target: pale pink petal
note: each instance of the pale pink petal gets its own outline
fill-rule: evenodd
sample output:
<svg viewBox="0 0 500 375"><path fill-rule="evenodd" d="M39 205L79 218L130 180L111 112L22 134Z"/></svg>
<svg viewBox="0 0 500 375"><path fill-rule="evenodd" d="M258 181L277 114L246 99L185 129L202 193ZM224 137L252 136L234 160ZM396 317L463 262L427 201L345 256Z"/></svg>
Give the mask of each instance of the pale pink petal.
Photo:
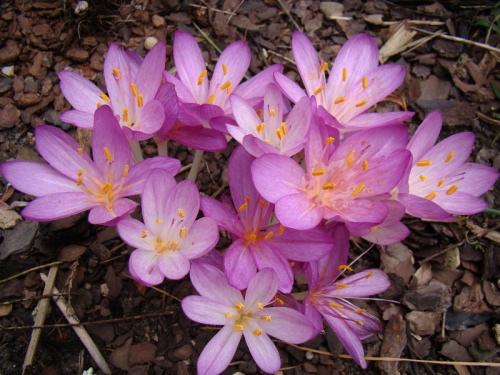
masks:
<svg viewBox="0 0 500 375"><path fill-rule="evenodd" d="M269 83L273 82L273 75L276 73L281 73L283 70L283 65L275 64L268 67L253 77L246 81L238 85L233 92L247 101L250 105L254 107L262 101L263 97L263 90Z"/></svg>
<svg viewBox="0 0 500 375"><path fill-rule="evenodd" d="M154 98L160 86L162 77L162 73L165 68L165 64L166 54L164 41L159 41L147 54L144 59L135 78L135 82L138 88L139 94L143 95L144 102L147 103Z"/></svg>
<svg viewBox="0 0 500 375"><path fill-rule="evenodd" d="M74 214L86 211L101 204L93 202L91 202L88 195L82 192L63 192L61 193L50 194L37 198L31 202L23 209L22 214L26 219L33 221L50 221L74 215Z"/></svg>
<svg viewBox="0 0 500 375"><path fill-rule="evenodd" d="M118 233L123 240L129 245L137 249L149 250L154 251L155 247L156 241L154 233L150 233L150 229L141 222L137 220L129 218L125 218L119 222L116 226ZM143 235L148 234L145 236Z"/></svg>
<svg viewBox="0 0 500 375"><path fill-rule="evenodd" d="M278 150L274 147L266 142L254 136L249 134L244 136L241 143L247 152L253 156L257 158L265 154L270 153L278 153ZM232 136L236 139L230 129L235 127L228 127ZM291 156L288 152L283 154L287 156Z"/></svg>
<svg viewBox="0 0 500 375"><path fill-rule="evenodd" d="M66 100L77 110L89 113L93 113L97 108L97 103L104 104L108 103L100 96L105 94L94 84L87 79L73 72L62 70L58 72L58 74L60 81L60 88Z"/></svg>
<svg viewBox="0 0 500 375"><path fill-rule="evenodd" d="M233 306L214 301L202 296L188 296L182 300L181 306L184 312L189 319L202 324L217 325L224 325L232 322L225 315L225 313L230 312L234 315L236 314L236 310Z"/></svg>
<svg viewBox="0 0 500 375"><path fill-rule="evenodd" d="M377 113L373 112L361 114L349 120L348 124L343 125L348 125L349 129L354 130L379 127L393 125L407 120L414 116L414 112L396 111L398 112Z"/></svg>
<svg viewBox="0 0 500 375"><path fill-rule="evenodd" d="M450 195L445 194L447 193L438 194L434 200L432 201L450 214L459 215L469 215L478 213L483 211L488 208L488 204L481 199L469 194L464 192L457 191Z"/></svg>
<svg viewBox="0 0 500 375"><path fill-rule="evenodd" d="M363 236L363 238L373 243L381 245L389 245L394 244L400 242L407 237L410 233L409 229L403 224L399 222L388 226L379 226L368 234Z"/></svg>
<svg viewBox="0 0 500 375"><path fill-rule="evenodd" d="M157 100L150 100L145 106L140 109L140 114L136 124L129 128L125 126L122 129L128 140L136 141L149 139L155 133L161 129L165 119L165 109L161 102Z"/></svg>
<svg viewBox="0 0 500 375"><path fill-rule="evenodd" d="M168 279L177 280L181 279L189 273L190 268L190 264L188 259L184 255L181 251L169 251L158 256L158 266L161 273Z"/></svg>
<svg viewBox="0 0 500 375"><path fill-rule="evenodd" d="M496 169L477 163L467 163L456 169L451 173L446 175L445 181L448 185L457 184L459 192L466 193L476 196L478 196L483 194L490 189L499 177L499 173ZM479 180L482 183L478 183Z"/></svg>
<svg viewBox="0 0 500 375"><path fill-rule="evenodd" d="M192 262L190 274L191 282L199 294L209 299L233 306L239 302L244 300L240 291L232 287L228 284L227 279L223 272L212 266L204 263Z"/></svg>
<svg viewBox="0 0 500 375"><path fill-rule="evenodd" d="M246 305L251 306L257 305L257 303L262 303L265 305L271 301L276 294L278 290L278 279L276 273L270 268L265 268L256 273L250 282L247 289L245 297L245 301Z"/></svg>
<svg viewBox="0 0 500 375"><path fill-rule="evenodd" d="M305 316L301 313L293 309L285 307L269 307L258 312L257 315L271 315L271 320L263 322L261 324L262 329L268 334L278 339L288 343L299 344L311 339L314 332L312 324L305 319Z"/></svg>
<svg viewBox="0 0 500 375"><path fill-rule="evenodd" d="M289 262L285 256L275 248L267 243L267 241L260 241L252 245L252 254L258 269L261 270L268 268L273 269L278 279L278 289L283 293L289 293L291 292L294 280L292 269Z"/></svg>
<svg viewBox="0 0 500 375"><path fill-rule="evenodd" d="M200 197L201 208L204 215L209 217L215 219L217 223L220 228L238 236L243 238L245 231L244 227L239 220L236 214L230 210L220 202L212 198L206 197Z"/></svg>
<svg viewBox="0 0 500 375"><path fill-rule="evenodd" d="M423 155L435 145L442 127L442 114L438 111L434 111L429 113L416 131L408 144L407 149L411 151L413 157L415 161L421 160Z"/></svg>
<svg viewBox="0 0 500 375"><path fill-rule="evenodd" d="M230 285L241 290L247 288L250 281L255 274L257 269L249 247L252 244L245 244L244 240L239 238L230 245L224 256L224 267L227 278Z"/></svg>
<svg viewBox="0 0 500 375"><path fill-rule="evenodd" d="M276 83L280 88L284 95L294 103L298 103L299 100L307 96L306 92L295 82L290 79L281 73L275 73L274 78Z"/></svg>
<svg viewBox="0 0 500 375"><path fill-rule="evenodd" d="M391 283L387 275L382 271L378 269L369 269L344 278L333 284L328 293L328 297L349 298L355 298L375 295L383 292L390 287ZM343 285L344 287L338 289L335 285Z"/></svg>
<svg viewBox="0 0 500 375"><path fill-rule="evenodd" d="M320 223L323 218L324 213L324 209L312 203L308 198L307 193L299 193L287 195L280 199L276 202L275 211L276 217L283 226L295 229L302 230L312 229Z"/></svg>
<svg viewBox="0 0 500 375"><path fill-rule="evenodd" d="M133 81L135 77L136 71L135 72L136 65L132 63L132 59L128 55L117 43L113 43L109 46L104 63L103 71L109 98L110 98L114 106L122 108L129 107L129 101L133 99L131 87L130 85ZM117 70L118 74L114 74Z"/></svg>
<svg viewBox="0 0 500 375"><path fill-rule="evenodd" d="M167 204L170 199L170 195L174 193L176 186L176 180L169 174L164 172L154 171L157 173L152 173L146 181L142 195L142 209L143 219L146 227L152 229L157 228L156 235L160 235L160 228L166 226L170 227L170 223L158 223L157 220L167 220Z"/></svg>
<svg viewBox="0 0 500 375"><path fill-rule="evenodd" d="M104 203L100 203L97 207L92 208L89 213L88 219L91 224L108 225L113 226L123 217L130 214L134 211L138 204L130 199L121 198L113 201L111 210L106 207Z"/></svg>
<svg viewBox="0 0 500 375"><path fill-rule="evenodd" d="M407 194L403 194L399 193L397 198L405 207L407 214L417 217L426 219L437 220L449 220L454 218L437 204L429 200L415 195Z"/></svg>
<svg viewBox="0 0 500 375"><path fill-rule="evenodd" d="M131 276L145 286L151 286L160 284L164 279L164 275L160 271L157 264L157 259L158 255L155 251L138 249L131 253L128 266Z"/></svg>
<svg viewBox="0 0 500 375"><path fill-rule="evenodd" d="M219 232L217 224L215 220L208 217L197 219L189 229L188 236L184 239L183 239L179 249L188 259L195 259L207 253L213 249L219 238Z"/></svg>
<svg viewBox="0 0 500 375"><path fill-rule="evenodd" d="M229 365L235 353L242 336L242 332L235 331L233 325L227 325L222 328L209 342L202 351L197 363L197 369L198 375L210 375L222 373Z"/></svg>
<svg viewBox="0 0 500 375"><path fill-rule="evenodd" d="M253 108L242 98L235 94L232 94L229 98L236 122L237 122L239 127L243 129L246 134L251 134L259 138L259 134L257 131L256 126L262 122L262 121ZM241 143L241 137L237 142Z"/></svg>
<svg viewBox="0 0 500 375"><path fill-rule="evenodd" d="M340 207L335 209L331 209L325 208L324 218L326 219L347 222L365 223L371 226L380 224L384 221L388 213L388 209L385 203L378 201L361 199L357 199L339 203Z"/></svg>
<svg viewBox="0 0 500 375"><path fill-rule="evenodd" d="M188 87L185 86L181 81L181 80L164 70L163 74L163 78L166 82L174 84L175 90L177 94L179 101L183 103L195 103L196 99L191 92ZM208 90L208 84L205 84L206 90ZM200 104L202 103L197 103Z"/></svg>
<svg viewBox="0 0 500 375"><path fill-rule="evenodd" d="M81 128L88 129L92 129L93 127L94 111L90 112L86 112L78 110L70 110L65 112L60 115L60 121L68 123Z"/></svg>
<svg viewBox="0 0 500 375"><path fill-rule="evenodd" d="M278 350L275 345L265 332L259 335L255 335L254 332L261 327L252 321L245 326L244 335L248 348L255 362L262 371L273 374L278 371L281 365L281 361Z"/></svg>

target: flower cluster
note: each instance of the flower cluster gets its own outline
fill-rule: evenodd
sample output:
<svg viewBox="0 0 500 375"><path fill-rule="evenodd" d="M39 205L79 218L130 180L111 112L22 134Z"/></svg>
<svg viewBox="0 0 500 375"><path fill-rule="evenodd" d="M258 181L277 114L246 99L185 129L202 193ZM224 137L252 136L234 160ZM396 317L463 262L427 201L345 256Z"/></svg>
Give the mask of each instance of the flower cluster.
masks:
<svg viewBox="0 0 500 375"><path fill-rule="evenodd" d="M251 60L250 47L242 40L227 46L210 74L196 41L188 32L176 31L173 49L177 75L165 71L165 42L160 42L143 58L112 43L103 64L107 93L70 70L58 72L61 90L74 109L63 113L62 120L92 131L92 158L73 138L61 130L41 124L35 131L37 150L48 163L10 161L0 165L0 172L17 189L36 198L21 212L26 219L40 221L54 220L87 211L89 223L114 226L123 240L135 250L131 253L128 270L134 279L146 286L158 285L166 279L178 280L189 274L198 296L189 296L182 301L183 313L198 323L223 326L199 355L198 374L219 374L230 364L242 336L259 368L270 374L280 369L280 356L269 335L294 345L309 340L323 330L323 320L329 324L354 360L366 369L362 340L382 330L381 323L364 309L357 307L347 299L372 296L387 290L390 279L379 269L362 269L356 274L348 261L350 235L381 245L395 244L410 233L401 221L405 214L440 221L483 211L487 204L480 198L498 179L498 172L491 167L467 162L474 143L473 133L461 133L436 143L442 124L439 112L430 112L409 142L407 127L401 123L414 115L410 112L377 113L370 109L397 88L404 79L404 69L396 65L378 65L378 50L372 38L365 34L352 37L340 51L326 80L329 63L320 61L309 39L302 32L293 33L292 50L305 90L285 76L281 65L273 65L241 84ZM229 195L219 198L201 197L194 182L175 178L181 162L167 156L166 140L170 139L197 150L218 151L225 149L230 136L239 143L228 160ZM295 276L304 272L309 291L301 303L292 294ZM138 141L151 139L158 145L158 155L144 160ZM222 253L215 249L221 229L231 234L232 242ZM141 213L137 202L127 197L141 195Z"/></svg>

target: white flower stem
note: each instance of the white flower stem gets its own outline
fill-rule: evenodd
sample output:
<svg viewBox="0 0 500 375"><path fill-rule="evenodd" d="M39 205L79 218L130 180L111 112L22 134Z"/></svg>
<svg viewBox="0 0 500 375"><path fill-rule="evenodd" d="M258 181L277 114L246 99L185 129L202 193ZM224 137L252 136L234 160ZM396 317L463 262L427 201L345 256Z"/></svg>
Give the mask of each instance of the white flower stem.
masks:
<svg viewBox="0 0 500 375"><path fill-rule="evenodd" d="M139 141L129 141L129 143L135 157L137 163L144 160L143 154L140 145Z"/></svg>
<svg viewBox="0 0 500 375"><path fill-rule="evenodd" d="M188 176L188 179L194 182L196 182L197 176L198 173L201 160L202 160L203 152L202 150L196 150L195 153L194 158L191 169Z"/></svg>
<svg viewBox="0 0 500 375"><path fill-rule="evenodd" d="M168 156L168 145L167 140L163 141L157 140L155 138L156 145L157 143L158 155L161 156Z"/></svg>

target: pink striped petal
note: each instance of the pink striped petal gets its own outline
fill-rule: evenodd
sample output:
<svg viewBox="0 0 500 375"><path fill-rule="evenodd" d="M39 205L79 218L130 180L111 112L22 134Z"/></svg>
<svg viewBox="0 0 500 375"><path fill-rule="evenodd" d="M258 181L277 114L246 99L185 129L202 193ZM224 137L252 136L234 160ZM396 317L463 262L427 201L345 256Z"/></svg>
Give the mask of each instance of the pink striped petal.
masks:
<svg viewBox="0 0 500 375"><path fill-rule="evenodd" d="M85 78L73 72L62 70L58 72L58 74L60 81L60 88L66 100L77 110L88 113L93 113L97 108L97 103L106 104L108 103L100 96L105 94L94 84Z"/></svg>
<svg viewBox="0 0 500 375"><path fill-rule="evenodd" d="M86 112L78 110L70 110L61 114L60 119L62 122L66 122L78 127L86 129L92 129L93 127L94 111L90 112Z"/></svg>
<svg viewBox="0 0 500 375"><path fill-rule="evenodd" d="M149 287L162 283L164 279L164 275L161 273L157 264L157 259L158 255L155 251L138 249L132 252L130 256L128 266L131 276L136 280L142 284Z"/></svg>
<svg viewBox="0 0 500 375"><path fill-rule="evenodd" d="M225 315L225 313L230 312L234 315L237 313L235 307L215 301L202 296L192 296L189 296L183 299L181 305L184 312L189 319L202 324L219 325L224 325L229 323L231 321Z"/></svg>
<svg viewBox="0 0 500 375"><path fill-rule="evenodd" d="M312 338L314 332L312 324L306 320L303 314L293 309L285 307L268 307L263 310L258 312L257 315L271 315L272 319L261 323L262 329L268 334L287 343L298 344L302 343Z"/></svg>
<svg viewBox="0 0 500 375"><path fill-rule="evenodd" d="M235 331L233 325L226 325L212 338L202 351L197 363L197 369L198 375L209 375L222 373L229 365L235 353L242 336L242 332Z"/></svg>
<svg viewBox="0 0 500 375"><path fill-rule="evenodd" d="M179 251L171 252L173 251L169 251L158 256L158 266L161 273L167 278L173 280L179 280L188 274L190 269L190 265L189 260L185 257L183 253Z"/></svg>
<svg viewBox="0 0 500 375"><path fill-rule="evenodd" d="M147 54L142 62L135 80L139 93L143 95L144 103L148 103L151 100L153 100L160 86L162 77L162 73L165 68L165 64L166 54L164 41L159 41Z"/></svg>
<svg viewBox="0 0 500 375"><path fill-rule="evenodd" d="M227 278L230 285L238 289L246 289L248 286L250 281L257 271L256 265L251 253L250 249L246 248L250 245L245 244L244 240L239 238L231 244L224 255L224 267Z"/></svg>
<svg viewBox="0 0 500 375"><path fill-rule="evenodd" d="M91 202L88 195L82 192L63 192L61 193L50 194L37 198L31 202L23 209L22 214L26 219L33 221L49 221L71 216L78 213L86 211L101 204L92 202Z"/></svg>
<svg viewBox="0 0 500 375"><path fill-rule="evenodd" d="M121 198L113 201L111 210L106 207L104 203L100 203L99 206L92 208L89 213L88 219L91 224L95 224L104 225L114 226L120 220L125 216L131 214L139 204L129 199Z"/></svg>
<svg viewBox="0 0 500 375"><path fill-rule="evenodd" d="M252 322L247 324L249 329L245 329L243 333L249 350L255 362L259 367L259 368L265 372L273 374L279 370L281 365L281 361L279 353L275 345L265 332L260 335L255 335L253 332L260 327L256 324L251 324Z"/></svg>
<svg viewBox="0 0 500 375"><path fill-rule="evenodd" d="M205 217L197 220L191 226L187 237L183 240L179 250L189 259L195 259L211 251L217 243L219 236L219 230L216 221L211 218Z"/></svg>

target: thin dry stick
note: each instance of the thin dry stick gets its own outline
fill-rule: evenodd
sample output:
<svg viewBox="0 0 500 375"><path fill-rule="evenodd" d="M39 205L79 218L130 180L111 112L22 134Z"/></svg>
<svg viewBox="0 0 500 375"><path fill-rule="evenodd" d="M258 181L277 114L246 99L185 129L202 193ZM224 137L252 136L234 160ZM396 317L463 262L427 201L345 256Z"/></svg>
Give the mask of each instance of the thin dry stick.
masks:
<svg viewBox="0 0 500 375"><path fill-rule="evenodd" d="M2 284L8 281L12 280L16 278L37 270L45 268L54 266L63 263L62 261L58 261L39 266L29 269L17 274L2 280L0 280L0 284Z"/></svg>
<svg viewBox="0 0 500 375"><path fill-rule="evenodd" d="M241 1L231 13L231 14L228 19L226 23L227 24L229 24L230 21L234 15L236 15L237 10L239 9L244 2L246 0L241 0Z"/></svg>
<svg viewBox="0 0 500 375"><path fill-rule="evenodd" d="M25 357L23 365L22 372L24 374L27 367L32 364L36 349L41 333L41 329L33 329L30 341ZM37 313L34 324L36 326L42 326L45 320L48 309L50 304L50 300L46 298L40 300L37 306ZM43 294L45 295L50 294L54 285L57 273L58 267L57 265L51 267L49 271L48 277L44 289Z"/></svg>
<svg viewBox="0 0 500 375"><path fill-rule="evenodd" d="M229 15L233 15L233 12L221 10L220 9L212 8L205 6L196 4L188 3L187 5L191 7L199 8L208 10L225 14Z"/></svg>
<svg viewBox="0 0 500 375"><path fill-rule="evenodd" d="M284 5L281 0L278 0L279 3L282 8L288 16L298 31L303 31L301 27L297 23L288 10Z"/></svg>
<svg viewBox="0 0 500 375"><path fill-rule="evenodd" d="M433 32L414 27L410 27L414 30L427 34L431 35L438 34L437 36L444 39L454 41L461 42L463 43L472 45L495 52L500 53L500 49L491 46L487 44L476 42L463 38L448 35L440 33L443 31Z"/></svg>
<svg viewBox="0 0 500 375"><path fill-rule="evenodd" d="M267 52L281 58L290 63L294 65L296 65L294 60L291 59L279 53L272 50L267 50Z"/></svg>
<svg viewBox="0 0 500 375"><path fill-rule="evenodd" d="M87 332L83 327L76 325L72 327L96 363L102 371L106 374L111 374L111 371L105 360L101 354L99 350ZM69 307L66 303L63 298L58 297L54 297L54 300L61 311L68 321L69 323L74 324L80 323L74 314L69 311ZM48 277L44 274L40 274L40 276L46 284ZM59 293L58 289L55 287L52 288L52 293Z"/></svg>

